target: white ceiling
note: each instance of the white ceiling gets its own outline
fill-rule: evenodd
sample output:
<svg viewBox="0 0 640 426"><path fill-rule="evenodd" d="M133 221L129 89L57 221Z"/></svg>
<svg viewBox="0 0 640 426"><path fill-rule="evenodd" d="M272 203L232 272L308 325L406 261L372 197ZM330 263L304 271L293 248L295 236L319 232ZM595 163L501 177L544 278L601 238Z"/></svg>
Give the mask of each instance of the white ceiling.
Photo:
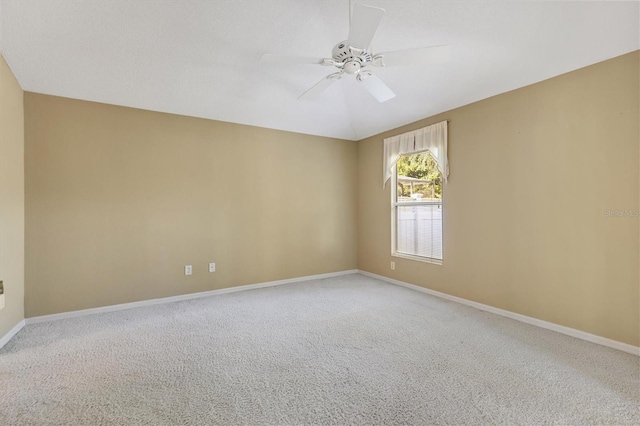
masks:
<svg viewBox="0 0 640 426"><path fill-rule="evenodd" d="M371 47L376 52L444 44L452 46L452 58L449 63L415 68L408 67L382 68L375 71L398 96L381 105L352 78L342 78L314 101L298 101L298 96L334 69L315 65L260 64L260 56L265 53L329 57L334 45L348 36L348 0L249 0L243 1L127 0L0 0L0 49L24 90L73 98L325 136L357 140L435 114L635 50L640 49L640 2L397 1L363 0L353 1L387 9Z"/></svg>

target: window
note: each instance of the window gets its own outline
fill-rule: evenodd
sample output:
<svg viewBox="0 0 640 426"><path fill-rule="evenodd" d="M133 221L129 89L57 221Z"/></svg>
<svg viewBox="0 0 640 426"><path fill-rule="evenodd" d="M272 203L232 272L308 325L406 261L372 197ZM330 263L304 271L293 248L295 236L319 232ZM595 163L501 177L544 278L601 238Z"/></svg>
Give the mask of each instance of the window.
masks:
<svg viewBox="0 0 640 426"><path fill-rule="evenodd" d="M443 208L442 203L443 187L449 175L448 153L448 122L444 121L420 129L384 139L383 166L383 187L391 179L392 230L391 255L406 257L413 259L441 263L443 256Z"/></svg>
<svg viewBox="0 0 640 426"><path fill-rule="evenodd" d="M394 255L415 257L427 260L441 261L443 257L442 242L442 185L443 181L442 175L432 154L428 151L414 154L401 155L397 161L392 176L392 202L393 206L392 221L393 230L392 235L392 251Z"/></svg>

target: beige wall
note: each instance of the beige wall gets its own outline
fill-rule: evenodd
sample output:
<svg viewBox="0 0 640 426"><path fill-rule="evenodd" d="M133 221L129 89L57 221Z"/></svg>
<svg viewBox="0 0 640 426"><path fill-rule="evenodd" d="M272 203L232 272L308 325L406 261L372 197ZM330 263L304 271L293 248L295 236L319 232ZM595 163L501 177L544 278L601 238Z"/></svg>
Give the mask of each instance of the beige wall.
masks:
<svg viewBox="0 0 640 426"><path fill-rule="evenodd" d="M0 337L2 337L24 319L24 135L23 92L4 59L0 55L0 280L4 281L5 295L5 308L0 311Z"/></svg>
<svg viewBox="0 0 640 426"><path fill-rule="evenodd" d="M432 117L356 143L27 93L25 97L26 183L26 311L27 317L354 268L381 274L436 290L635 345L639 345L639 236L638 217L605 217L605 210L637 210L639 206L639 56L637 52ZM382 138L449 118L451 179L445 188L444 264L440 266L390 257L390 188L381 189ZM192 277L182 275L185 263L195 266ZM206 273L207 262L216 261L218 272ZM389 270L390 259L396 261L396 271Z"/></svg>
<svg viewBox="0 0 640 426"><path fill-rule="evenodd" d="M639 229L637 216L605 217L605 210L637 210L639 206L639 53L635 52L533 85L469 105L358 142L358 264L361 269L464 298L635 345L639 345ZM444 259L443 266L390 257L390 191L381 186L383 138L438 122L449 118L449 140L450 180L444 190ZM396 261L396 271L390 271L390 260Z"/></svg>
<svg viewBox="0 0 640 426"><path fill-rule="evenodd" d="M356 142L351 142L35 94L25 92L26 193L26 313L27 317L350 269L356 269ZM194 275L185 277L183 267L192 263ZM208 262L216 262L217 272L207 273Z"/></svg>

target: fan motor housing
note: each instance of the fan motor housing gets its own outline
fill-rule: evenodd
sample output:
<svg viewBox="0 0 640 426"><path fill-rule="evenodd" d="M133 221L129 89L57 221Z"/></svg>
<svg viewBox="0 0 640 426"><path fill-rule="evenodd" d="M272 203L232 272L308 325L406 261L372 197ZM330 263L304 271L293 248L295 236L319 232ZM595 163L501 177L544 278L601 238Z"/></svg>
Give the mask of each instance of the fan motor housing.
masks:
<svg viewBox="0 0 640 426"><path fill-rule="evenodd" d="M342 41L335 46L332 51L332 58L340 63L345 63L345 69L350 62L359 62L362 67L373 60L371 53L366 51L360 51L360 49L354 49L346 43L348 41ZM350 67L355 68L355 64L350 65ZM346 68L345 71L349 72ZM358 72L356 70L352 72Z"/></svg>

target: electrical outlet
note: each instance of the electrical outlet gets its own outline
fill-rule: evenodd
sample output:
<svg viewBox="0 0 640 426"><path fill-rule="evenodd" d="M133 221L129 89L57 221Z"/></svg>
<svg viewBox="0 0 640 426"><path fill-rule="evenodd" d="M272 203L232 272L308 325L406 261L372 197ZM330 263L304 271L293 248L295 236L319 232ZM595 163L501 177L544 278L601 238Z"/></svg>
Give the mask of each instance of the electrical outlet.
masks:
<svg viewBox="0 0 640 426"><path fill-rule="evenodd" d="M4 308L5 304L4 294L4 290L3 281L0 281L0 310Z"/></svg>
<svg viewBox="0 0 640 426"><path fill-rule="evenodd" d="M185 275L192 275L192 265L186 265L185 268Z"/></svg>
<svg viewBox="0 0 640 426"><path fill-rule="evenodd" d="M395 262L391 261L390 264L390 268L391 270L395 270Z"/></svg>
<svg viewBox="0 0 640 426"><path fill-rule="evenodd" d="M215 263L209 263L209 272L212 273L210 272L214 272L216 271L216 267Z"/></svg>

